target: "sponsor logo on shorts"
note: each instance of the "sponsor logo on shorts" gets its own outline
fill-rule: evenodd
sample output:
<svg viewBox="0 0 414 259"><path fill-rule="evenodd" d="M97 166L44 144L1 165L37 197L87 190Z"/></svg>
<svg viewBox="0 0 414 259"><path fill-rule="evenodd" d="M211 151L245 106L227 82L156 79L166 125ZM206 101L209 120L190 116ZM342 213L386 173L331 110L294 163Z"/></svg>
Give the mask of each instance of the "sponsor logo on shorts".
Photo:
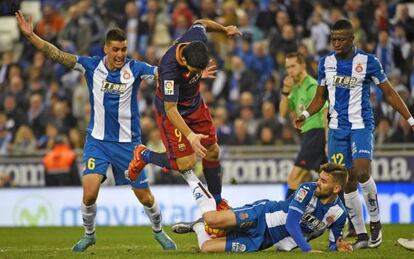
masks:
<svg viewBox="0 0 414 259"><path fill-rule="evenodd" d="M372 153L368 150L364 150L362 149L358 151L358 153L369 154L370 154Z"/></svg>
<svg viewBox="0 0 414 259"><path fill-rule="evenodd" d="M246 250L246 245L242 244L238 242L232 242L232 246L231 251L234 252L245 252Z"/></svg>
<svg viewBox="0 0 414 259"><path fill-rule="evenodd" d="M306 196L308 192L308 191L303 188L300 188L295 197L295 200L299 202L302 202Z"/></svg>
<svg viewBox="0 0 414 259"><path fill-rule="evenodd" d="M252 226L253 224L253 222L251 221L247 221L249 222L244 222L240 224L240 228L248 228Z"/></svg>
<svg viewBox="0 0 414 259"><path fill-rule="evenodd" d="M167 95L174 95L174 80L164 80L164 94Z"/></svg>

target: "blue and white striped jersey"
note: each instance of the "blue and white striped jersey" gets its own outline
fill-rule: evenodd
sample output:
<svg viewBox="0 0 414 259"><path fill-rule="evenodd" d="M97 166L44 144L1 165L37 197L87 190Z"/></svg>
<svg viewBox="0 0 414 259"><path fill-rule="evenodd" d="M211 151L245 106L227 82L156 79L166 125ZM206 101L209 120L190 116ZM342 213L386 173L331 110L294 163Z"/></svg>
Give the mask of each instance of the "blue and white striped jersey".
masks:
<svg viewBox="0 0 414 259"><path fill-rule="evenodd" d="M143 62L127 59L123 67L116 70L109 70L105 65L105 61L106 57L82 57L78 56L74 69L81 71L85 76L87 83L91 108L91 115L87 131L93 138L104 141L123 142L141 141L141 134L137 96L137 92L142 79L153 78L157 68Z"/></svg>
<svg viewBox="0 0 414 259"><path fill-rule="evenodd" d="M372 110L370 103L370 86L372 82L377 85L387 80L387 78L379 61L374 55L363 52L362 50L356 49L353 57L349 59L339 59L333 52L320 60L318 72L318 82L320 86L326 86L329 94L329 128L334 129L342 129L346 130L367 128L371 129L375 128Z"/></svg>
<svg viewBox="0 0 414 259"><path fill-rule="evenodd" d="M291 197L285 201L276 202L274 201L268 201L266 205L265 219L268 230L267 236L270 238L266 243L273 243L278 250L289 251L298 246L291 236L290 236L286 228L286 223L289 209L299 211L302 215L300 225L302 232L307 240L309 240L322 235L325 230L330 229L329 240L329 246L333 246L338 238L342 236L342 231L347 218L346 209L338 197L334 202L327 204L322 204L318 198L314 194L316 187L316 182L303 183Z"/></svg>

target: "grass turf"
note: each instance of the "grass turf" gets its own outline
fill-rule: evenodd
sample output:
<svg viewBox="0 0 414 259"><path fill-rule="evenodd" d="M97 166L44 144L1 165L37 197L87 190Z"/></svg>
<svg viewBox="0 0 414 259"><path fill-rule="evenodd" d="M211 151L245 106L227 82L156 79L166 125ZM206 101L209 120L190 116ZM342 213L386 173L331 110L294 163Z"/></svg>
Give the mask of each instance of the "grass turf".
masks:
<svg viewBox="0 0 414 259"><path fill-rule="evenodd" d="M285 252L275 252L274 247L257 253L243 254L203 254L199 253L195 234L178 235L171 233L167 227L166 230L178 245L178 251L162 251L159 245L153 239L150 227L97 227L97 245L90 247L85 253L72 253L71 248L83 234L82 228L65 227L31 228L0 228L0 258L100 258L197 258L265 258L276 257L280 259L285 258L357 258L382 258L386 259L393 258L414 258L414 251L408 251L396 244L396 240L400 237L414 238L414 225L384 225L383 242L380 248L360 250L351 253L336 253L326 252L322 254L305 254L297 250L289 253ZM327 241L327 234L311 242L313 248L326 251Z"/></svg>

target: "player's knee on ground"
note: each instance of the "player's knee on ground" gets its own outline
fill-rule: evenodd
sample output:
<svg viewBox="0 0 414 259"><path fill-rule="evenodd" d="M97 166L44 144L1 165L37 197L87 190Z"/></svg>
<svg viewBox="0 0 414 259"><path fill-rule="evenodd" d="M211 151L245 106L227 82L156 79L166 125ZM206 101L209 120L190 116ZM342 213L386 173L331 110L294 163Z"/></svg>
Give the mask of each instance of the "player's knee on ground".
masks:
<svg viewBox="0 0 414 259"><path fill-rule="evenodd" d="M220 148L218 144L217 143L208 147L207 152L205 159L208 160L217 161L219 158Z"/></svg>
<svg viewBox="0 0 414 259"><path fill-rule="evenodd" d="M177 161L176 161L179 171L184 171L193 169L196 163L196 158L195 154L193 155L192 155L177 159Z"/></svg>
<svg viewBox="0 0 414 259"><path fill-rule="evenodd" d="M210 211L203 214L203 218L205 222L209 227L214 228L221 228L222 226L223 221L221 217L220 216L220 212L214 211Z"/></svg>
<svg viewBox="0 0 414 259"><path fill-rule="evenodd" d="M154 198L152 194L149 189L133 189L135 194L142 205L146 206L147 207L152 207L152 206L154 202Z"/></svg>

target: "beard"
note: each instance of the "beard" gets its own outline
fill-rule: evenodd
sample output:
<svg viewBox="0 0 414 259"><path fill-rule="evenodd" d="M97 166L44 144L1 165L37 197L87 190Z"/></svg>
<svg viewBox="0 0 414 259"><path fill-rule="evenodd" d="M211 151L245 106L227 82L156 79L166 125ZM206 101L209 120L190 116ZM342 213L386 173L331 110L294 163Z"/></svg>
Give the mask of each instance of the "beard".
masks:
<svg viewBox="0 0 414 259"><path fill-rule="evenodd" d="M329 190L326 190L322 191L320 187L316 187L318 188L315 191L315 196L318 198L322 199L327 198L331 196L333 192L333 189Z"/></svg>

